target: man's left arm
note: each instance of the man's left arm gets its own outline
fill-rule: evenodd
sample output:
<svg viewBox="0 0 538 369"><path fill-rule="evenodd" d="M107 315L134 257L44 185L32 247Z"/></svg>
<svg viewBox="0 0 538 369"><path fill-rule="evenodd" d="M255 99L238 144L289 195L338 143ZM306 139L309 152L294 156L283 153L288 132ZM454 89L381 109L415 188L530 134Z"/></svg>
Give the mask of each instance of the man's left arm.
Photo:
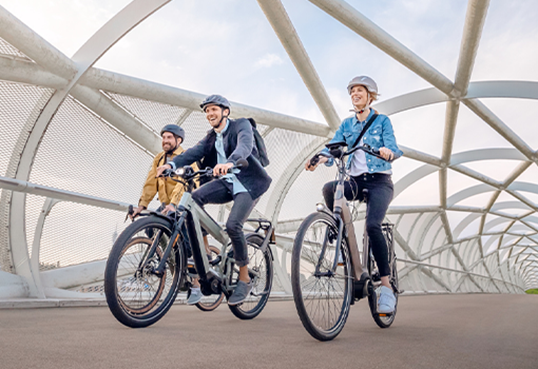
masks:
<svg viewBox="0 0 538 369"><path fill-rule="evenodd" d="M243 119L236 121L238 123L237 142L236 147L232 153L227 159L228 163L236 164L238 160L242 159L246 160L251 153L253 148L253 136L252 127L250 123L247 119Z"/></svg>

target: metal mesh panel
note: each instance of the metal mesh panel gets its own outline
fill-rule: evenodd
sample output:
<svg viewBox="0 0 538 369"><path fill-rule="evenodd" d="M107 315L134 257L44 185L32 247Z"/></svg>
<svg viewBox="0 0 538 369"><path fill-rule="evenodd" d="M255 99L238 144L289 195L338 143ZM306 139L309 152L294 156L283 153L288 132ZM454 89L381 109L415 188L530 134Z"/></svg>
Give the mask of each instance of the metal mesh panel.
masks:
<svg viewBox="0 0 538 369"><path fill-rule="evenodd" d="M27 138L41 110L52 94L52 90L40 87L0 81L0 175L8 177L14 177L17 168L20 155L26 143ZM9 272L13 272L13 268L10 254L8 233L9 225L9 204L11 191L2 191L0 198L0 269Z"/></svg>
<svg viewBox="0 0 538 369"><path fill-rule="evenodd" d="M128 96L111 93L108 93L112 100L126 110L136 118L144 123L157 133L160 133L160 131L164 125L176 123L178 119L186 109L171 105L141 99Z"/></svg>
<svg viewBox="0 0 538 369"><path fill-rule="evenodd" d="M67 190L134 204L138 202L141 189L152 161L152 156L131 141L127 140L103 121L88 111L70 97L65 100L52 121L43 139L35 159L30 181L36 183Z"/></svg>
<svg viewBox="0 0 538 369"><path fill-rule="evenodd" d="M279 216L279 220L285 220L303 218L315 210L315 204L319 202L323 202L322 189L324 184L335 179L336 171L336 166L328 167L321 165L315 172L307 172L303 170L295 182L291 187L285 199Z"/></svg>
<svg viewBox="0 0 538 369"><path fill-rule="evenodd" d="M199 111L194 111L186 119L181 126L185 129L186 134L184 143L181 146L186 149L193 146L203 138L211 127L205 117L205 114Z"/></svg>
<svg viewBox="0 0 538 369"><path fill-rule="evenodd" d="M122 212L67 202L60 202L54 206L46 220L41 241L40 260L42 270L50 269L104 259L108 256L113 243L117 237L129 223L124 223L125 214Z"/></svg>
<svg viewBox="0 0 538 369"><path fill-rule="evenodd" d="M275 187L285 170L292 164L303 165L300 163L292 163L297 155L309 144L316 138L314 136L296 132L292 132L281 129L273 129L264 139L271 164L266 168L269 175L273 180L269 189L265 195L261 198L256 207L260 212L265 213L267 209L268 202ZM269 218L273 214L264 214ZM288 219L284 214L283 219Z"/></svg>
<svg viewBox="0 0 538 369"><path fill-rule="evenodd" d="M14 47L6 41L4 39L0 38L0 54L7 55L11 55L30 60L30 59L16 48Z"/></svg>
<svg viewBox="0 0 538 369"><path fill-rule="evenodd" d="M9 174L7 170L14 151L19 141L25 142L28 133L24 131L24 136L20 138L23 128L26 124L35 122L41 109L46 101L51 92L50 90L34 86L8 82L0 81L0 175L13 177L14 173L12 169Z"/></svg>

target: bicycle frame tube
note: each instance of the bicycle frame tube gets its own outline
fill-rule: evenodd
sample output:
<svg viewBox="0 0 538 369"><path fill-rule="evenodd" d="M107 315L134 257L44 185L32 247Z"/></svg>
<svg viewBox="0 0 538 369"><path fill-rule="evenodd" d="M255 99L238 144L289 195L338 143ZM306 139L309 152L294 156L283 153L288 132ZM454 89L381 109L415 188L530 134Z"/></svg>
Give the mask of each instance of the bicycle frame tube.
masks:
<svg viewBox="0 0 538 369"><path fill-rule="evenodd" d="M229 242L229 238L225 231L211 218L209 214L197 204L192 198L192 194L187 192L182 195L178 208L187 212L187 227L192 248L193 256L197 272L200 277L205 279L208 272L213 272L210 268L206 253L204 249L202 249L204 244L202 231L202 227L218 241L224 246L221 254L223 258L222 265L225 265L227 256L226 249Z"/></svg>
<svg viewBox="0 0 538 369"><path fill-rule="evenodd" d="M359 279L365 269L361 263L361 259L359 254L357 241L351 215L344 194L344 175L345 169L340 167L340 174L338 183L335 191L334 212L338 221L345 224L347 232L347 242L351 259L353 277L357 280ZM342 233L339 226L339 234L337 246L337 256L341 242ZM337 257L333 269L334 271L336 268Z"/></svg>

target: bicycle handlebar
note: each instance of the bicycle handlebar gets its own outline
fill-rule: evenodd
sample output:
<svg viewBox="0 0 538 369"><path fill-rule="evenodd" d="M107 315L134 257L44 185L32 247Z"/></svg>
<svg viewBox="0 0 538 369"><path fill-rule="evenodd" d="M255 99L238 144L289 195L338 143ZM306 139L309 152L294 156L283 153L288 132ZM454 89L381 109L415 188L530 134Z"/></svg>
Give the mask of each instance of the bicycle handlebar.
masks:
<svg viewBox="0 0 538 369"><path fill-rule="evenodd" d="M330 154L333 158L340 159L353 153L359 150L361 150L371 155L381 159L390 163L395 159L387 160L382 157L379 150L372 147L366 144L361 145L363 146L357 146L346 152L342 152L341 148L345 145L336 146L329 150ZM325 156L321 153L314 155L310 160L310 165L315 166L319 161L319 156Z"/></svg>
<svg viewBox="0 0 538 369"><path fill-rule="evenodd" d="M201 177L206 176L213 176L213 169L209 167L195 171L191 168L193 167L187 165L183 167L179 168L174 171L171 169L165 169L161 176L164 177L180 177L186 180L192 180L197 176ZM243 169L248 167L248 162L244 159L239 159L236 164L232 167L228 169L227 173L232 173L234 169Z"/></svg>

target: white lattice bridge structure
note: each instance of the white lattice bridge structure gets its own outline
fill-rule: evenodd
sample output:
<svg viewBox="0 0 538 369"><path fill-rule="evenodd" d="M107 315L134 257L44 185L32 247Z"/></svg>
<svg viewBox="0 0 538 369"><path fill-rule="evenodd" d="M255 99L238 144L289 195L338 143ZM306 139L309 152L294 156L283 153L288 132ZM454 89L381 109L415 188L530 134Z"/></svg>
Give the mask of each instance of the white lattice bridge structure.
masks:
<svg viewBox="0 0 538 369"><path fill-rule="evenodd" d="M184 147L192 147L209 128L198 105L205 95L92 67L118 41L134 27L170 1L166 0L134 0L105 24L70 59L0 5L0 299L28 297L79 299L101 297L105 260L117 235L123 231L126 206L136 203L153 156L161 150L159 131L164 124L175 122L188 132ZM525 289L538 286L538 190L537 151L481 102L487 98L538 99L538 83L529 81L492 81L470 82L489 4L487 0L469 0L467 8L455 78L451 80L343 0L309 0L318 8L429 83L431 87L379 102L374 109L389 116L434 104L445 105L443 142L440 156L401 145L405 157L394 163L412 163L410 172L395 175L395 202L407 193L439 192L438 201L427 205L408 204L391 206L386 217L394 224L400 283L405 292L424 293L522 293ZM277 245L275 249L275 293L290 294L290 252L295 233L303 218L313 211L324 183L334 178L334 167L306 174L303 163L327 144L341 121L297 32L280 0L257 0L325 120L317 122L233 102L232 116L254 116L266 141L272 164L267 168L274 182L254 211L277 224ZM511 145L452 152L462 104ZM478 166L485 160L489 166L510 161L517 165L502 181L483 174ZM208 210L221 221L226 216L227 208L214 207ZM359 208L355 229L362 229L364 209ZM434 179L436 186L424 186L423 178ZM469 199L482 200L482 206L468 205ZM451 214L458 214L456 222L449 220ZM426 140L430 132L419 132ZM461 184L455 191L451 181Z"/></svg>

